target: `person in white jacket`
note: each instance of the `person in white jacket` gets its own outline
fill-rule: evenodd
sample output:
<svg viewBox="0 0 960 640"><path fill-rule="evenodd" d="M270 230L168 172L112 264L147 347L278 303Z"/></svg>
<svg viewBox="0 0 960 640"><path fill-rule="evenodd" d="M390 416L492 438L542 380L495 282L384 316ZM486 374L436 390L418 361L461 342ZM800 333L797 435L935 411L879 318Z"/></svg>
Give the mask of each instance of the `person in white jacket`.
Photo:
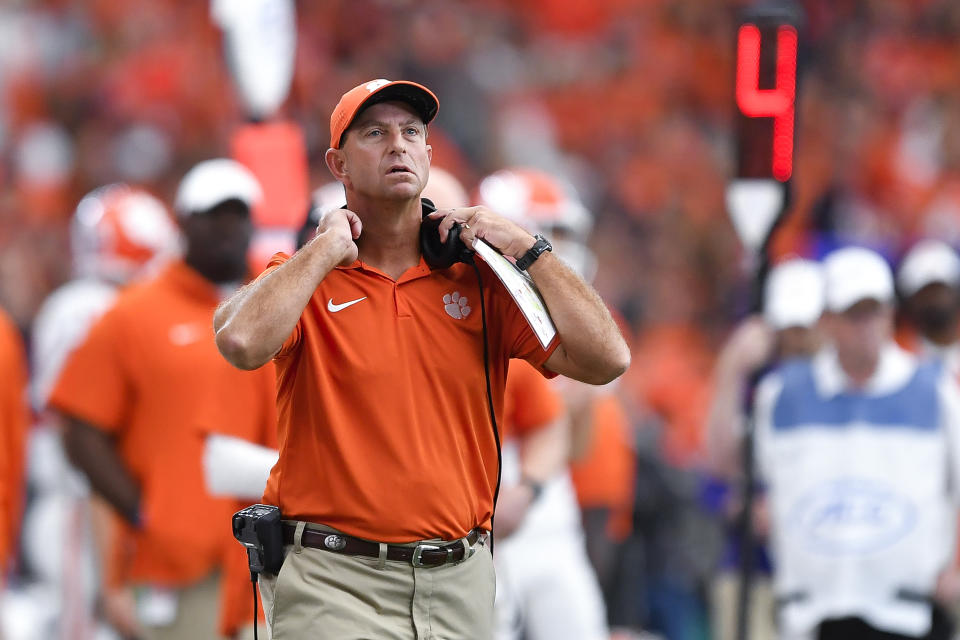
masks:
<svg viewBox="0 0 960 640"><path fill-rule="evenodd" d="M876 252L849 246L824 258L826 312L821 323L828 344L810 360L786 363L761 381L755 403L757 465L768 487L774 567L774 583L780 636L785 639L950 638L952 625L936 599L938 580L948 570L955 546L956 478L960 476L960 393L940 362L921 362L893 342L893 279L888 265Z"/></svg>

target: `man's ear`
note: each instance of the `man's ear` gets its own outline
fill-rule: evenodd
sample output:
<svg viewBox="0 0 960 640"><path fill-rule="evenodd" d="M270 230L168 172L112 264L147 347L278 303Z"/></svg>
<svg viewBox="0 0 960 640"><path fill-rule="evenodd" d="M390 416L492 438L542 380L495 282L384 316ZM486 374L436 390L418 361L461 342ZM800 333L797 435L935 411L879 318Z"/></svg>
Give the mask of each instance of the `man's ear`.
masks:
<svg viewBox="0 0 960 640"><path fill-rule="evenodd" d="M346 185L348 180L348 170L346 166L346 160L341 149L328 148L325 154L325 161L329 170L335 179Z"/></svg>
<svg viewBox="0 0 960 640"><path fill-rule="evenodd" d="M428 144L427 146L426 144L426 149L428 157L428 160L432 162L432 146Z"/></svg>

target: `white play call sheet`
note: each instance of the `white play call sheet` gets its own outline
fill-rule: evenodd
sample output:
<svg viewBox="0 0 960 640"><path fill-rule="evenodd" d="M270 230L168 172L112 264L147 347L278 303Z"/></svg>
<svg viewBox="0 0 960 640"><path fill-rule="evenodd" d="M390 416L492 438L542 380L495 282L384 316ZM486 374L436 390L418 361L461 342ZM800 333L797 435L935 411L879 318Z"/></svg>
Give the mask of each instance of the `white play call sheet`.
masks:
<svg viewBox="0 0 960 640"><path fill-rule="evenodd" d="M475 239L471 247L481 256L499 278L521 310L524 316L544 348L548 346L556 335L556 329L544 302L531 278L520 270L486 242L480 239Z"/></svg>

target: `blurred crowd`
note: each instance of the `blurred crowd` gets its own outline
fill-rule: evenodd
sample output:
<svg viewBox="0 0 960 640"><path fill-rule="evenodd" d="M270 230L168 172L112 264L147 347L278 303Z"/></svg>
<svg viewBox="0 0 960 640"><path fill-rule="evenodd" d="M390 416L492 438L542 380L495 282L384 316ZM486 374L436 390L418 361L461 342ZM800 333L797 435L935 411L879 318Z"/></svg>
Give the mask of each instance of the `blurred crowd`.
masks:
<svg viewBox="0 0 960 640"><path fill-rule="evenodd" d="M405 78L424 83L439 95L442 109L429 130L435 165L447 168L473 193L482 177L502 167L529 166L563 176L573 184L596 221L590 245L599 262L594 285L628 328L634 363L617 389L630 418L635 480L629 488L630 515L613 537L623 544L619 589L603 584L608 616L614 625L655 631L672 640L709 638L709 583L725 559L722 490L712 481L705 443L716 355L749 303L753 264L745 257L724 209L724 189L734 167L733 66L736 19L746 0L482 0L305 0L297 3L297 48L293 83L281 114L304 128L312 189L331 180L323 163L329 114L345 90L371 78ZM199 160L229 155L230 135L245 119L222 53L221 36L204 1L13 0L0 6L0 302L26 339L43 300L71 275L69 223L79 199L96 186L121 181L144 188L169 205L182 175ZM895 264L918 239L929 236L960 246L960 5L952 0L805 0L801 41L796 156L790 209L771 246L774 259L795 255L817 258L850 241L869 246Z"/></svg>

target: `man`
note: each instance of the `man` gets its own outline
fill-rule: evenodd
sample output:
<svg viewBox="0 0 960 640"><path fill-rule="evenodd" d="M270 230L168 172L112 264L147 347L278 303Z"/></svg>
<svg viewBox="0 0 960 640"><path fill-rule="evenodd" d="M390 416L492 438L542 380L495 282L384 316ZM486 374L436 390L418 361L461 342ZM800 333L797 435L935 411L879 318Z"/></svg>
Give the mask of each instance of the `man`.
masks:
<svg viewBox="0 0 960 640"><path fill-rule="evenodd" d="M950 625L931 598L951 556L956 513L951 478L957 478L959 401L955 384L937 364L923 365L893 342L893 277L882 257L864 248L850 247L832 252L824 261L826 311L822 324L828 345L811 360L786 364L760 382L756 403L757 462L767 483L781 637L827 640L869 638L950 638Z"/></svg>
<svg viewBox="0 0 960 640"><path fill-rule="evenodd" d="M109 580L129 587L136 593L137 628L122 631L150 638L215 638L219 568L226 550L236 548L227 524L236 502L211 497L203 488L202 439L195 420L206 402L230 402L238 414L256 414L261 389L272 385L268 370L248 375L228 367L219 356L208 332L215 306L244 279L247 272L246 253L251 234L250 209L262 196L254 176L238 163L221 159L199 163L184 177L177 192L175 208L185 241L185 257L170 264L155 278L124 290L70 357L50 397L50 405L66 417L65 443L70 460L85 472L94 491L101 495L124 520L123 540L130 542L114 549Z"/></svg>
<svg viewBox="0 0 960 640"><path fill-rule="evenodd" d="M925 355L941 358L947 368L955 374L960 374L960 346L958 342L960 327L960 259L952 247L938 240L924 240L913 246L903 259L897 273L898 288L903 299L904 313L919 337L918 351Z"/></svg>
<svg viewBox="0 0 960 640"><path fill-rule="evenodd" d="M38 419L30 438L29 459L31 499L24 517L24 558L36 580L26 591L36 598L42 615L28 616L37 634L47 637L86 637L96 625L94 610L100 595L109 618L123 598L120 594L100 592L99 556L106 548L111 529L109 517L98 503L91 503L87 482L67 461L62 442L62 426L55 412L47 410L47 400L69 354L84 338L93 323L111 306L122 285L151 273L179 252L179 232L164 204L146 192L120 183L97 188L81 199L70 222L70 235L74 278L49 295L33 322L31 396Z"/></svg>
<svg viewBox="0 0 960 640"><path fill-rule="evenodd" d="M629 363L629 352L599 297L546 250L546 244L482 206L432 213L441 243L457 227L466 246L480 237L524 267L536 283L559 331L545 349L488 266L477 260L481 282L468 264L431 270L420 253L421 192L428 178L431 153L425 132L439 105L431 91L412 82L376 80L347 91L333 112L327 166L345 189L348 209L335 209L322 218L316 237L292 257L278 256L266 273L219 308L215 320L218 347L232 364L250 370L273 360L277 364L280 458L269 479L263 501L280 506L288 552L279 576L261 575L261 593L273 638L463 637L490 638L494 589L492 558L481 541L490 527L498 472L494 415L500 420L508 358L524 358L548 374L559 373L600 384L619 376Z"/></svg>
<svg viewBox="0 0 960 640"><path fill-rule="evenodd" d="M763 371L778 363L811 358L822 343L816 326L824 309L824 285L821 265L811 260L791 259L777 265L771 270L765 284L762 315L749 317L736 327L721 350L715 367L714 390L706 431L708 455L717 493L722 496L714 505L727 525L727 553L714 578L711 591L712 627L720 640L731 640L735 637L742 533L735 528L742 509L742 502L732 488L742 484L741 443L751 382ZM775 636L773 603L769 561L765 547L754 554L749 616L749 637L754 638L771 638ZM766 504L762 496L757 498L753 508L752 536L756 540L766 540Z"/></svg>

